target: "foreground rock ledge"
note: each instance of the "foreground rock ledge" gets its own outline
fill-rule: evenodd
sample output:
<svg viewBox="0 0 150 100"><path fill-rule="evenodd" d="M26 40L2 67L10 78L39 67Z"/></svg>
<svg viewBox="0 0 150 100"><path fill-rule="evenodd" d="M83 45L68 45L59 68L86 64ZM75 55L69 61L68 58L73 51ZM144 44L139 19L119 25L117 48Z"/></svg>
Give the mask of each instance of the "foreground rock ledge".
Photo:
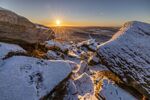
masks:
<svg viewBox="0 0 150 100"><path fill-rule="evenodd" d="M112 38L112 39L105 43L99 46L98 51L99 56L101 60L101 63L105 65L112 71L120 77L124 82L138 90L141 93L149 98L150 98L150 24L145 23L141 22L133 21L134 22L129 22L125 24L124 25L120 30L120 31L115 34Z"/></svg>
<svg viewBox="0 0 150 100"><path fill-rule="evenodd" d="M68 77L72 71L72 67L71 66L68 62L62 61L54 61L42 60L35 58L31 57L19 56L14 56L12 57L7 59L3 61L3 62L0 66L0 99L3 100L38 100L49 94L57 85Z"/></svg>

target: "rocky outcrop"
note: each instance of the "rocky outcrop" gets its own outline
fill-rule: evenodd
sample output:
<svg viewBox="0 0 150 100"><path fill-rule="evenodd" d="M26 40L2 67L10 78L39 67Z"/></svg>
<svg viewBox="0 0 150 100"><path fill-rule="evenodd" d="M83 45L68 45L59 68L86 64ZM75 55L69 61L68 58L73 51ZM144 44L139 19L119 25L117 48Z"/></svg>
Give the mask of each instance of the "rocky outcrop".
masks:
<svg viewBox="0 0 150 100"><path fill-rule="evenodd" d="M50 28L40 25L35 24L31 22L27 19L26 18L16 14L16 13L13 12L2 8L0 8L0 41L4 41L8 42L21 44L26 43L34 44L35 43L43 42L47 40L55 38L54 37L54 33Z"/></svg>
<svg viewBox="0 0 150 100"><path fill-rule="evenodd" d="M134 22L129 22L125 23L123 27L120 30L120 31L115 34L112 38L112 39L105 43L99 46L98 50L98 54L100 58L102 64L106 65L109 69L121 78L126 84L131 86L138 90L141 93L149 98L150 98L150 43L150 24L145 23L141 22L133 21Z"/></svg>

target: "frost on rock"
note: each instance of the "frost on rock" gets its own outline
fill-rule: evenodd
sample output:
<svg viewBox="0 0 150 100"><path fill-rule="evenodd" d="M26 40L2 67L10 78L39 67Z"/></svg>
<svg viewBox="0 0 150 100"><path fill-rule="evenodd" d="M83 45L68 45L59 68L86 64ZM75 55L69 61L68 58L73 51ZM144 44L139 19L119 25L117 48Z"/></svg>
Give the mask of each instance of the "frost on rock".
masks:
<svg viewBox="0 0 150 100"><path fill-rule="evenodd" d="M141 93L149 98L150 98L150 54L150 24L145 23L141 22L133 21L134 22L129 22L124 25L120 30L120 31L115 34L112 38L112 39L105 43L99 46L98 53L101 60L101 63L108 67L111 71L117 74L126 84L131 86L138 90Z"/></svg>
<svg viewBox="0 0 150 100"><path fill-rule="evenodd" d="M51 59L60 60L61 58L57 53L51 50L48 50L47 55L47 57Z"/></svg>
<svg viewBox="0 0 150 100"><path fill-rule="evenodd" d="M85 72L89 71L89 68L87 62L83 61L81 61L80 64L80 68L78 72L79 75L83 74Z"/></svg>
<svg viewBox="0 0 150 100"><path fill-rule="evenodd" d="M0 59L2 59L6 57L6 55L8 55L10 53L26 53L26 51L24 49L17 45L13 44L9 44L0 42Z"/></svg>
<svg viewBox="0 0 150 100"><path fill-rule="evenodd" d="M121 88L119 87L113 82L107 79L102 79L101 82L102 80L102 85L99 91L99 96L100 100L102 99L103 100L103 99L106 100L138 100L136 98Z"/></svg>
<svg viewBox="0 0 150 100"><path fill-rule="evenodd" d="M45 46L50 49L57 50L59 50L63 52L67 52L70 46L66 44L61 43L50 40L45 42Z"/></svg>
<svg viewBox="0 0 150 100"><path fill-rule="evenodd" d="M68 60L65 60L68 62L73 73L75 73L79 70L80 66L76 63L72 61Z"/></svg>
<svg viewBox="0 0 150 100"><path fill-rule="evenodd" d="M86 95L88 93L92 96L94 93L94 84L91 78L88 74L84 73L79 77L79 78L74 81L75 84L79 95L82 96Z"/></svg>
<svg viewBox="0 0 150 100"><path fill-rule="evenodd" d="M94 40L96 39L90 39L86 41L84 41L82 42L77 44L77 47L85 47L90 50L92 51L96 51L97 49L97 47L99 43Z"/></svg>
<svg viewBox="0 0 150 100"><path fill-rule="evenodd" d="M71 80L67 80L69 81L66 83L67 88L67 92L63 100L78 100L78 94L77 89L73 81L74 80L69 79Z"/></svg>
<svg viewBox="0 0 150 100"><path fill-rule="evenodd" d="M94 94L94 84L91 78L88 74L84 73L77 78L78 79L72 80L70 79L67 84L67 93L64 98L64 100L97 100Z"/></svg>
<svg viewBox="0 0 150 100"><path fill-rule="evenodd" d="M5 60L0 68L0 99L3 100L37 100L42 98L50 93L56 86L70 75L72 70L70 66L69 62L65 61L59 61L61 60L56 61L50 60L51 61L39 59L30 57L20 56L14 56Z"/></svg>

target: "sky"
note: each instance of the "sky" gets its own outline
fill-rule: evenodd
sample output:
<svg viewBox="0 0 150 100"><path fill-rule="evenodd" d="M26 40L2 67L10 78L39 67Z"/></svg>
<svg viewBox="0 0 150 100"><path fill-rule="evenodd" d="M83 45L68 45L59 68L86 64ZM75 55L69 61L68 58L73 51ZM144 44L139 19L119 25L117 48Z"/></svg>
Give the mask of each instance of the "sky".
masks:
<svg viewBox="0 0 150 100"><path fill-rule="evenodd" d="M68 26L119 26L123 24L124 22L136 20L145 22L150 23L150 0L0 0L0 7L2 7L13 11L20 15L21 15L27 18L33 22L50 26L56 25L56 20L60 20L61 24L61 25Z"/></svg>

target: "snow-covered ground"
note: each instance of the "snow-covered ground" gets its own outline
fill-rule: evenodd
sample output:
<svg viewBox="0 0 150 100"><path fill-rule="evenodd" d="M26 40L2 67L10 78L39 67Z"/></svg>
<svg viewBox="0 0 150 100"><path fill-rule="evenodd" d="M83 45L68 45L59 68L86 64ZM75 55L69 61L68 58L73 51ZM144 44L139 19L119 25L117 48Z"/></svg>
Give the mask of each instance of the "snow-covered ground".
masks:
<svg viewBox="0 0 150 100"><path fill-rule="evenodd" d="M44 60L31 57L19 56L14 56L4 61L1 67L0 68L0 81L1 79L0 86L0 100L37 100L45 96L49 93L62 81L70 75L72 71L72 67L71 64L73 64L66 61L52 61Z"/></svg>

